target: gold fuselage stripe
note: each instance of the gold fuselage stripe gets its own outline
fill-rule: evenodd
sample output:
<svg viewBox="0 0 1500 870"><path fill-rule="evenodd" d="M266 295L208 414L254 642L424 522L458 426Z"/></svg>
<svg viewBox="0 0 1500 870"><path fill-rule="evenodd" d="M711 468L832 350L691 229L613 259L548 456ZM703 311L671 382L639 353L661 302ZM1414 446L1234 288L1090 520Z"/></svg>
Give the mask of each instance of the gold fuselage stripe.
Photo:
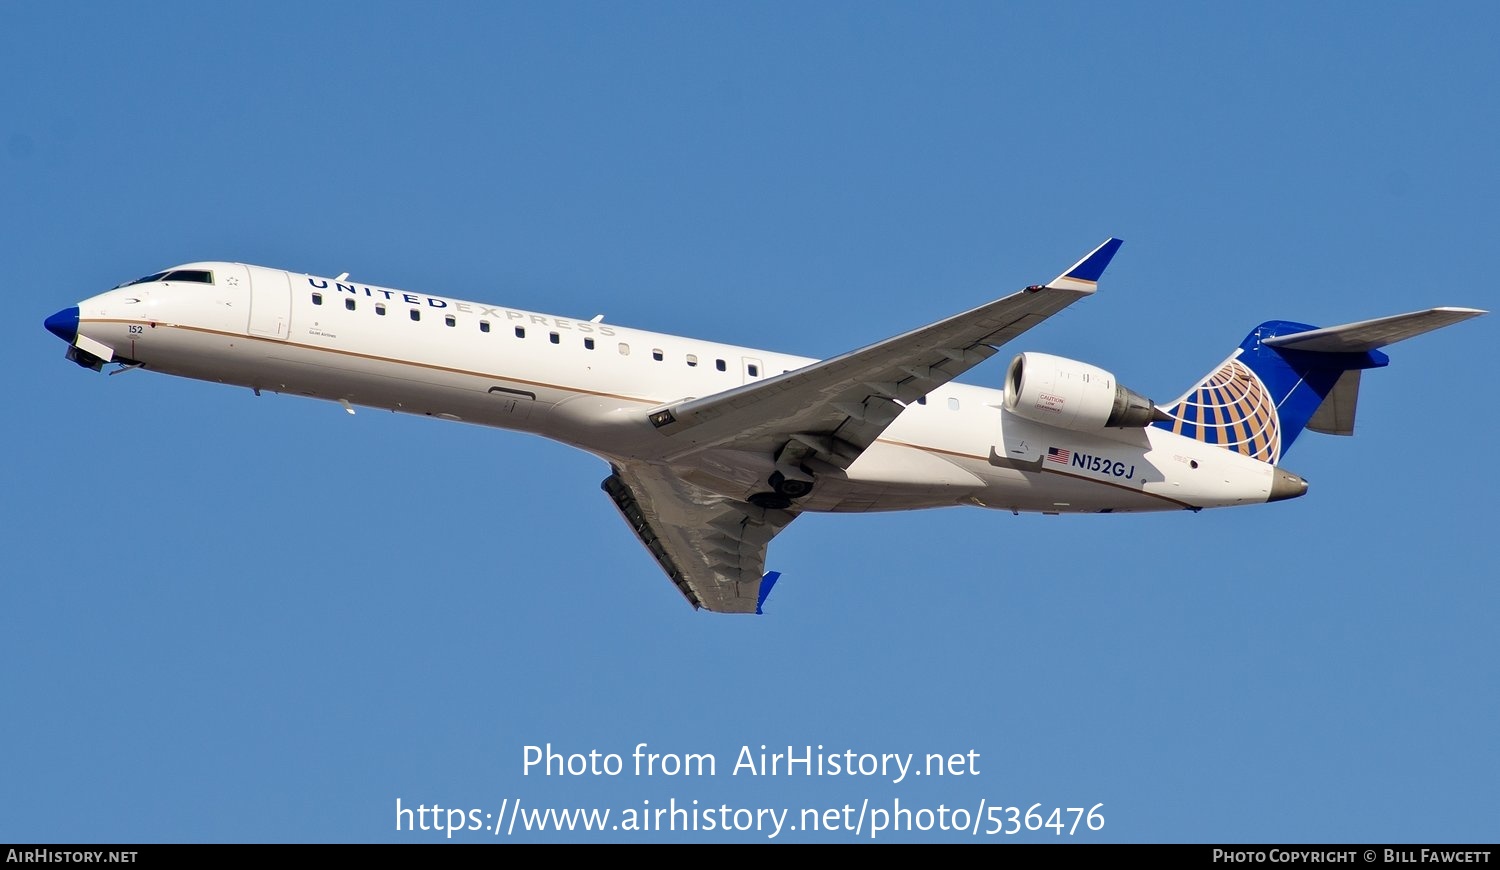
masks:
<svg viewBox="0 0 1500 870"><path fill-rule="evenodd" d="M193 326L147 321L154 327L164 327L241 340L253 340L277 346L288 346L314 351L456 374L497 380L557 390L563 392L609 398L649 405L659 404L658 400L648 399L487 373L346 350L312 345L285 339L279 339ZM1067 472L1043 467L1041 471L1166 501L1184 508L1192 508L1196 506L1167 496ZM881 438L877 438L875 442L958 457L988 463L988 457L969 453ZM80 319L80 323L108 324L137 324L144 321L134 319L104 318Z"/></svg>

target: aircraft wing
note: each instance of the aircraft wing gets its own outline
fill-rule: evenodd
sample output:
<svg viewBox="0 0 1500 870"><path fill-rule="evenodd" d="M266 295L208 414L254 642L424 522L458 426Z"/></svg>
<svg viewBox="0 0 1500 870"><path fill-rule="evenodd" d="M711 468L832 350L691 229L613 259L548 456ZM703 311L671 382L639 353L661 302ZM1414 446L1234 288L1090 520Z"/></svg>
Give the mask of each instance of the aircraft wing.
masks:
<svg viewBox="0 0 1500 870"><path fill-rule="evenodd" d="M798 515L794 510L764 509L720 496L698 487L663 466L644 463L612 466L612 474L601 483L633 530L687 600L696 608L733 613L757 613L777 575L763 572L768 542Z"/></svg>
<svg viewBox="0 0 1500 870"><path fill-rule="evenodd" d="M672 462L709 448L726 448L768 453L782 461L812 456L846 470L906 407L996 353L997 348L1083 297L1094 293L1098 279L1122 242L1112 237L1048 284L1034 286L922 328L796 370L702 398L688 400L651 411L650 420L667 439L660 457ZM789 445L795 448L791 456L782 453Z"/></svg>

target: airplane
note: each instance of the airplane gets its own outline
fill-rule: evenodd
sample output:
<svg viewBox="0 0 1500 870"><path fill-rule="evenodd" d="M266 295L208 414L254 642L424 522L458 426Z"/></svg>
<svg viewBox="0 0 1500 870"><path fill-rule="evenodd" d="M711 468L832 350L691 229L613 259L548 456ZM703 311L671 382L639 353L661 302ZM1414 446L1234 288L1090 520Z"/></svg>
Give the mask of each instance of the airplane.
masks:
<svg viewBox="0 0 1500 870"><path fill-rule="evenodd" d="M1378 348L1487 313L1479 309L1442 307L1323 328L1287 321L1265 321L1174 402L1157 404L1094 365L1027 350L1012 357L999 390L954 380L1053 315L1093 293L1122 240L1111 237L1053 279L911 331L821 360L553 315L368 284L233 262L189 262L127 282L45 318L45 328L68 343L66 358L95 372L110 364L247 388L331 400L352 415L359 406L533 433L586 450L610 464L602 488L667 577L696 610L759 614L780 573L764 569L768 543L802 513L896 511L961 505L1049 514L1190 510L1281 501L1306 494L1307 482L1280 464L1301 431L1352 435L1362 373L1390 361Z"/></svg>

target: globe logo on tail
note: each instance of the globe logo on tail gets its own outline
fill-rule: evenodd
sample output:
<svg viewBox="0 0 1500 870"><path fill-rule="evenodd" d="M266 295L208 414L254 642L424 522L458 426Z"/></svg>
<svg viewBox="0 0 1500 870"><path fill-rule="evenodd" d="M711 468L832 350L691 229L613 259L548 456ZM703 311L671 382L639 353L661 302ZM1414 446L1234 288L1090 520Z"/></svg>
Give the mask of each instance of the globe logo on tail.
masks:
<svg viewBox="0 0 1500 870"><path fill-rule="evenodd" d="M1155 425L1205 443L1216 445L1271 464L1278 462L1281 447L1278 415L1271 394L1257 375L1236 358L1230 358L1165 412L1173 419Z"/></svg>

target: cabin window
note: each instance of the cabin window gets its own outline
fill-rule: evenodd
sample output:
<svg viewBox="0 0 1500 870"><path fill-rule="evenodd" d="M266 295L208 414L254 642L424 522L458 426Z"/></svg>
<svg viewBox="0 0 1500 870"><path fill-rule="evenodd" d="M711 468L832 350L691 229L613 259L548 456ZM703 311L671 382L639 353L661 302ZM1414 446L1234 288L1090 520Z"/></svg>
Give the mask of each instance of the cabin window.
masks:
<svg viewBox="0 0 1500 870"><path fill-rule="evenodd" d="M525 328L521 326L516 326L514 329L514 333L517 338L525 338Z"/></svg>
<svg viewBox="0 0 1500 870"><path fill-rule="evenodd" d="M947 405L950 410L957 411L960 407L960 403L958 397L949 397L947 400Z"/></svg>
<svg viewBox="0 0 1500 870"><path fill-rule="evenodd" d="M925 395L918 398L917 403L925 406L927 403L927 398Z"/></svg>
<svg viewBox="0 0 1500 870"><path fill-rule="evenodd" d="M346 297L344 301L346 310L352 311L356 310L356 300L352 298L348 298Z"/></svg>
<svg viewBox="0 0 1500 870"><path fill-rule="evenodd" d="M413 321L419 321L421 313L419 309L410 309L410 319Z"/></svg>
<svg viewBox="0 0 1500 870"><path fill-rule="evenodd" d="M452 315L445 315L445 325L449 327L456 327L456 317Z"/></svg>
<svg viewBox="0 0 1500 870"><path fill-rule="evenodd" d="M560 337L559 333L555 332L549 332L549 342L555 345L560 344Z"/></svg>
<svg viewBox="0 0 1500 870"><path fill-rule="evenodd" d="M652 356L655 361L662 361L664 358L664 352L660 349L653 349Z"/></svg>
<svg viewBox="0 0 1500 870"><path fill-rule="evenodd" d="M747 372L750 377L759 377L759 366L754 364L749 364L747 368Z"/></svg>
<svg viewBox="0 0 1500 870"><path fill-rule="evenodd" d="M630 352L629 344L622 342L618 344L618 350L621 356L628 356Z"/></svg>
<svg viewBox="0 0 1500 870"><path fill-rule="evenodd" d="M481 332L486 333L490 332L491 328L489 321L481 320L479 323L479 328Z"/></svg>
<svg viewBox="0 0 1500 870"><path fill-rule="evenodd" d="M323 297L321 293L315 292L311 295L313 305L323 305Z"/></svg>
<svg viewBox="0 0 1500 870"><path fill-rule="evenodd" d="M375 313L379 316L386 316L386 306L382 303L376 303L375 308Z"/></svg>
<svg viewBox="0 0 1500 870"><path fill-rule="evenodd" d="M687 366L692 367L696 367L698 364L698 358L693 354L688 354L686 357Z"/></svg>
<svg viewBox="0 0 1500 870"><path fill-rule="evenodd" d="M583 341L585 348L591 350L595 349L595 340L591 337L586 337Z"/></svg>
<svg viewBox="0 0 1500 870"><path fill-rule="evenodd" d="M726 360L721 359L715 359L715 366L718 371L723 372L727 370Z"/></svg>

